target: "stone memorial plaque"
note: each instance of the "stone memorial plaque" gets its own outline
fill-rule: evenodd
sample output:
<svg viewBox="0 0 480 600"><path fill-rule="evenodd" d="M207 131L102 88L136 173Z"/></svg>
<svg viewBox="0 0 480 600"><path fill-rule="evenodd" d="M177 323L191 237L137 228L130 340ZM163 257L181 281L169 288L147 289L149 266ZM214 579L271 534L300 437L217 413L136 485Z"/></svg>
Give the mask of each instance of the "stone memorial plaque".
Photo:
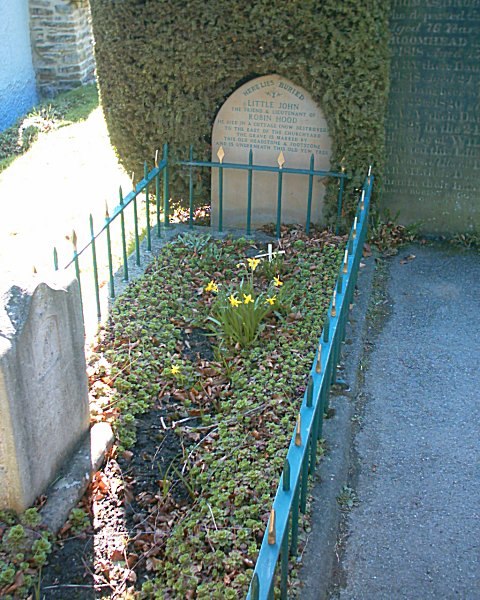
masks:
<svg viewBox="0 0 480 600"><path fill-rule="evenodd" d="M278 157L282 151L285 161L282 168L310 168L310 155L314 155L314 169L326 171L330 170L331 143L324 114L307 91L278 75L267 75L249 81L237 89L225 102L218 113L213 127L212 140L212 162L219 162L218 153L221 147L224 154L223 163L248 164L250 148L253 152L253 164L278 167ZM247 171L224 168L223 173L223 226L245 228L247 211ZM254 172L252 180L252 227L277 221L277 173ZM287 174L283 174L282 212L282 223L305 223L307 210L308 175ZM313 184L311 222L321 222L325 185L321 177L314 177ZM218 169L212 169L212 225L218 226L219 191L218 178Z"/></svg>
<svg viewBox="0 0 480 600"><path fill-rule="evenodd" d="M387 145L386 179L383 201L393 214L400 210L400 219L405 223L420 221L424 231L431 233L448 233L480 229L480 64L480 0L393 0L391 16L391 47L392 53L389 107L386 125Z"/></svg>

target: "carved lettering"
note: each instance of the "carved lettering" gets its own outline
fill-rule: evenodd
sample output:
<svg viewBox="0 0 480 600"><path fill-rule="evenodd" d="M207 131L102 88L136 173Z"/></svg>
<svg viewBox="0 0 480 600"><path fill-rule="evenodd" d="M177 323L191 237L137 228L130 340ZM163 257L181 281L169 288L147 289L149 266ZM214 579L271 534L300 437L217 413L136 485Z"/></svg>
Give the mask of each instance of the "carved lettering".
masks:
<svg viewBox="0 0 480 600"><path fill-rule="evenodd" d="M392 0L391 26L392 34L391 88L386 132L387 160L386 202L395 197L397 209L407 211L412 202L419 204L421 198L435 210L435 204L441 201L450 202L455 211L460 204L472 206L472 215L480 193L480 106L478 102L478 91L480 87L480 5L478 0ZM456 202L461 197L464 203Z"/></svg>

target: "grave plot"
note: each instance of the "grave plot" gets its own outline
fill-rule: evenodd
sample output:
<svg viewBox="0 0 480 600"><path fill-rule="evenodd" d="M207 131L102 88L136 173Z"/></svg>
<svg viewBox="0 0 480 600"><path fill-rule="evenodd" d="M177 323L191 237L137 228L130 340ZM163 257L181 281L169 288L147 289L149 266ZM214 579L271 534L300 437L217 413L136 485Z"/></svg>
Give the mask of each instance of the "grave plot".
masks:
<svg viewBox="0 0 480 600"><path fill-rule="evenodd" d="M118 593L137 590L141 597L152 597L155 592L171 598L238 598L246 595L297 413L305 390L306 378L343 255L344 239L322 231L307 237L300 228L283 227L281 245L275 243L271 262L267 245L243 239L214 241L208 236L185 235L165 247L140 280L132 284L116 304L89 371L94 419L111 421L117 434L116 449L103 471L95 476L85 508L92 514L91 525L75 538L68 524L41 582L52 598L71 598L80 589L91 594ZM65 568L65 556L80 554L75 572ZM243 311L242 325L238 337L234 320ZM249 336L250 325L258 318L258 330Z"/></svg>

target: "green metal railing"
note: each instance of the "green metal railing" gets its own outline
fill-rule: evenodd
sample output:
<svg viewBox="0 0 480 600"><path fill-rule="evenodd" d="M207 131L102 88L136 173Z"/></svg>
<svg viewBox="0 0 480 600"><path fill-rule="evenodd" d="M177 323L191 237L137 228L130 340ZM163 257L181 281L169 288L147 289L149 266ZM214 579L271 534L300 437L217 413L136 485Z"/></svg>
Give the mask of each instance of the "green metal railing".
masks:
<svg viewBox="0 0 480 600"><path fill-rule="evenodd" d="M282 214L283 175L289 174L304 175L308 177L307 207L305 225L306 233L309 234L312 208L313 182L314 177L327 177L338 179L337 208L337 217L336 232L338 233L341 215L344 189L344 181L347 177L346 173L320 170L314 168L315 156L311 154L309 169L284 167L285 159L282 151L277 158L278 166L270 166L254 164L252 148L249 152L248 164L230 163L222 162L225 154L221 146L218 153L219 162L201 161L193 161L193 147L190 147L189 160L178 161L178 164L189 168L189 225L193 228L193 209L194 205L193 190L193 168L209 168L212 172L212 180L214 168L218 170L218 231L223 231L224 183L224 170L242 170L247 172L246 225L246 234L251 235L253 180L253 172L267 172L277 174L276 237L280 237Z"/></svg>
<svg viewBox="0 0 480 600"><path fill-rule="evenodd" d="M257 560L247 600L269 600L274 597L274 587L279 585L281 599L287 599L288 571L289 559L297 554L299 518L299 512L305 513L307 500L308 478L315 468L317 446L322 434L323 417L328 408L330 387L336 380L336 373L349 312L349 308L352 301L368 225L368 213L374 177L369 169L361 194L354 222L352 226L330 305L319 341L314 361L308 378L308 382L273 504L267 528Z"/></svg>
<svg viewBox="0 0 480 600"><path fill-rule="evenodd" d="M165 226L168 226L169 201L168 196L169 185L168 178L168 148L166 144L163 149L163 159L158 163L158 152L155 158L155 166L148 172L147 162L144 166L144 177L125 197L121 187L119 191L119 203L110 215L107 205L104 224L95 232L93 216L89 215L89 227L90 235L89 240L81 249L77 249L77 236L75 230L72 235L73 251L73 258L64 266L65 270L74 264L82 298L81 272L79 259L90 247L92 256L93 275L97 318L101 320L101 311L99 277L99 267L97 257L97 244L104 231L105 235L108 267L109 297L115 298L114 264L113 259L111 226L119 217L121 233L121 249L123 273L123 279L129 282L127 231L125 221L125 212L128 206L133 205L134 225L135 262L139 267L141 263L140 240L138 205L138 199L143 193L145 197L145 223L146 245L147 251L151 251L152 246L151 233L152 224L151 219L150 190L153 185L155 189L156 215L156 228L157 236L161 237L161 223L162 203L165 217ZM55 271L59 269L59 261L57 248L53 248L53 255ZM161 181L163 177L163 199L161 192Z"/></svg>
<svg viewBox="0 0 480 600"><path fill-rule="evenodd" d="M155 166L149 171L145 162L143 179L125 197L120 187L119 194L119 203L110 215L107 205L104 223L100 229L95 231L93 216L89 215L89 240L82 248L78 249L76 232L72 234L73 256L63 268L74 266L82 298L81 272L79 259L90 249L93 269L93 280L97 319L101 319L101 309L97 244L100 237L105 233L108 267L109 297L115 299L115 288L111 224L119 218L121 234L121 250L123 269L123 279L129 282L127 230L125 220L125 212L128 206L133 206L133 230L135 247L134 252L136 265L140 265L141 260L139 224L142 220L138 210L138 199L143 193L145 197L145 230L147 251L151 251L152 246L150 192L154 189L156 209L156 235L161 238L162 228L170 227L169 162L169 149L166 143L163 148L163 159L158 163L158 152L155 161ZM218 231L223 231L224 183L224 170L246 170L247 184L246 213L245 231L248 236L252 232L252 198L254 193L253 172L269 172L277 175L276 235L280 238L282 212L283 176L289 174L308 176L308 185L305 230L309 234L313 197L313 177L330 177L338 180L337 209L337 234L341 215L345 180L348 176L343 172L323 171L314 169L314 154L311 155L309 169L291 168L284 167L285 161L283 152L278 156L278 167L254 164L252 148L249 152L248 164L223 163L224 152L222 147L218 154L219 162L197 161L193 160L193 147L190 147L189 160L180 160L174 164L188 168L189 176L189 200L188 227L194 229L194 168L208 168L213 172L217 168L218 174L219 214ZM59 270L59 258L57 248L53 248L54 269Z"/></svg>

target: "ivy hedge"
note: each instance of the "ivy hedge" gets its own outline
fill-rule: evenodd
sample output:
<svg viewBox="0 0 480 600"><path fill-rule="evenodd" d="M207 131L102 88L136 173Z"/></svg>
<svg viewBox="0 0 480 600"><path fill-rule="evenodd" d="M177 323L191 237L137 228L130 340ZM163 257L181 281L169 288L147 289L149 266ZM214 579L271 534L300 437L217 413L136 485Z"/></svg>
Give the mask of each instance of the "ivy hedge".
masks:
<svg viewBox="0 0 480 600"><path fill-rule="evenodd" d="M377 178L382 176L384 165L384 122L388 89L388 17L390 5L389 0L290 0L286 2L233 0L212 2L189 0L180 3L166 0L91 0L99 85L104 110L112 141L127 169L143 174L143 160L151 159L159 146L167 141L174 151L185 158L190 143L194 145L197 157L209 159L212 126L217 112L227 97L241 84L257 76L276 73L307 89L321 107L327 119L333 143L332 168L339 168L342 163L353 176L349 183L349 199L360 182L368 165L373 164Z"/></svg>

